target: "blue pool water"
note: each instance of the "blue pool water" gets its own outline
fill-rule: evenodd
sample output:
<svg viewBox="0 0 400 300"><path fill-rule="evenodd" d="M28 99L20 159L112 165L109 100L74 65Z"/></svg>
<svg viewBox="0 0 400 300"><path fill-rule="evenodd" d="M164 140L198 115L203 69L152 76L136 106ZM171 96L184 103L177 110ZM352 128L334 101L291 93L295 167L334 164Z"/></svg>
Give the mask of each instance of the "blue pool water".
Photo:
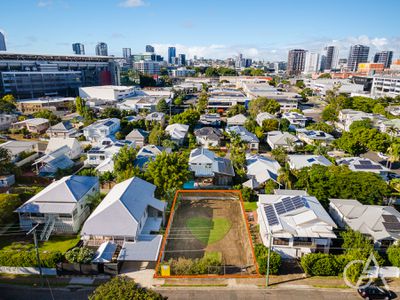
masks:
<svg viewBox="0 0 400 300"><path fill-rule="evenodd" d="M188 181L183 184L183 189L193 189L196 187L194 186L195 182L193 181Z"/></svg>

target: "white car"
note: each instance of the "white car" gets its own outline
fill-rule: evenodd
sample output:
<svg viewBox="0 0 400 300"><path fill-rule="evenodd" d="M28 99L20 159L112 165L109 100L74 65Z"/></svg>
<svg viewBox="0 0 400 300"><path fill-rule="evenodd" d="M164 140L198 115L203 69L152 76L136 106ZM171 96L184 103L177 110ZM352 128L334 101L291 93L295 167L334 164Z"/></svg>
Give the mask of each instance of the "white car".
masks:
<svg viewBox="0 0 400 300"><path fill-rule="evenodd" d="M378 152L377 155L381 158L387 160L389 157L383 153L382 152Z"/></svg>

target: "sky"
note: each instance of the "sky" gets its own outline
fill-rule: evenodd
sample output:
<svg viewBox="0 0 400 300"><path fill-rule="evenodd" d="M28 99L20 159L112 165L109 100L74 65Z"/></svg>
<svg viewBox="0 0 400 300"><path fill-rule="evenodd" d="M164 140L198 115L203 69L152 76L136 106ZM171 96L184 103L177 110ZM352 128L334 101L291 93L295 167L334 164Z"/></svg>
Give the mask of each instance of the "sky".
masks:
<svg viewBox="0 0 400 300"><path fill-rule="evenodd" d="M350 45L360 43L371 47L370 57L378 50L393 50L395 59L400 57L400 0L394 0L274 0L111 0L0 0L0 30L5 34L8 51L18 53L72 54L72 43L79 42L85 44L86 55L92 55L97 42L107 42L110 55L122 56L122 47L132 48L132 53L144 53L146 43L153 45L157 53L166 56L168 46L176 46L177 53L184 53L189 57L224 58L237 56L240 52L246 57L268 61L286 60L288 49L297 48L321 52L326 45L335 45L339 47L339 57L347 57Z"/></svg>

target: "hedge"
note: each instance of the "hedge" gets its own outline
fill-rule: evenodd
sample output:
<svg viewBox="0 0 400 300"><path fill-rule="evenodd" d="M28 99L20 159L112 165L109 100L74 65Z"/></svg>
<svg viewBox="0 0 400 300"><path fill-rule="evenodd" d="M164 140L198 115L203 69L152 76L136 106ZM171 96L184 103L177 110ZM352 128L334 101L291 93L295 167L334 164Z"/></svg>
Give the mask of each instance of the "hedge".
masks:
<svg viewBox="0 0 400 300"><path fill-rule="evenodd" d="M261 244L256 244L254 249L255 251L256 260L258 265L259 271L259 273L264 275L267 271L268 261L268 249L265 245ZM281 256L277 253L273 251L271 251L270 256L270 274L277 274L279 273L279 269L281 265Z"/></svg>
<svg viewBox="0 0 400 300"><path fill-rule="evenodd" d="M23 202L21 199L18 194L0 194L0 224L6 224L12 222L14 222L17 218L17 214L14 213L15 209L17 209Z"/></svg>
<svg viewBox="0 0 400 300"><path fill-rule="evenodd" d="M211 254L206 253L204 257L199 259L188 259L186 258L170 259L169 262L171 273L173 275L191 275L212 274L219 274L220 270L218 267L222 265L221 255L214 255L214 253L209 253ZM217 268L212 268L214 266Z"/></svg>
<svg viewBox="0 0 400 300"><path fill-rule="evenodd" d="M23 267L38 267L37 262L36 251L32 245L19 245L13 244L11 248L7 248L6 250L0 250L0 266ZM63 257L62 253L59 251L45 251L40 253L40 259L42 267L50 268L54 268L56 265L56 263L61 261Z"/></svg>

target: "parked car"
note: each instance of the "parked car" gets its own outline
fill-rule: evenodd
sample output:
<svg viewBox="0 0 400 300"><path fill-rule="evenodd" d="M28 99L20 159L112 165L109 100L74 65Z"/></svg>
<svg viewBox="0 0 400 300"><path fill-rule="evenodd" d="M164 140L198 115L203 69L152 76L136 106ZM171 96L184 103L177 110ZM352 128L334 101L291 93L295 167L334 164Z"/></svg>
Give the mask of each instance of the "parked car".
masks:
<svg viewBox="0 0 400 300"><path fill-rule="evenodd" d="M358 289L358 293L361 294L359 295L365 299L371 300L374 299L391 299L391 295L392 296L391 292L383 288L377 286L371 285L370 286L363 288Z"/></svg>
<svg viewBox="0 0 400 300"><path fill-rule="evenodd" d="M381 158L385 160L387 160L389 157L383 153L382 152L378 152L377 155Z"/></svg>

